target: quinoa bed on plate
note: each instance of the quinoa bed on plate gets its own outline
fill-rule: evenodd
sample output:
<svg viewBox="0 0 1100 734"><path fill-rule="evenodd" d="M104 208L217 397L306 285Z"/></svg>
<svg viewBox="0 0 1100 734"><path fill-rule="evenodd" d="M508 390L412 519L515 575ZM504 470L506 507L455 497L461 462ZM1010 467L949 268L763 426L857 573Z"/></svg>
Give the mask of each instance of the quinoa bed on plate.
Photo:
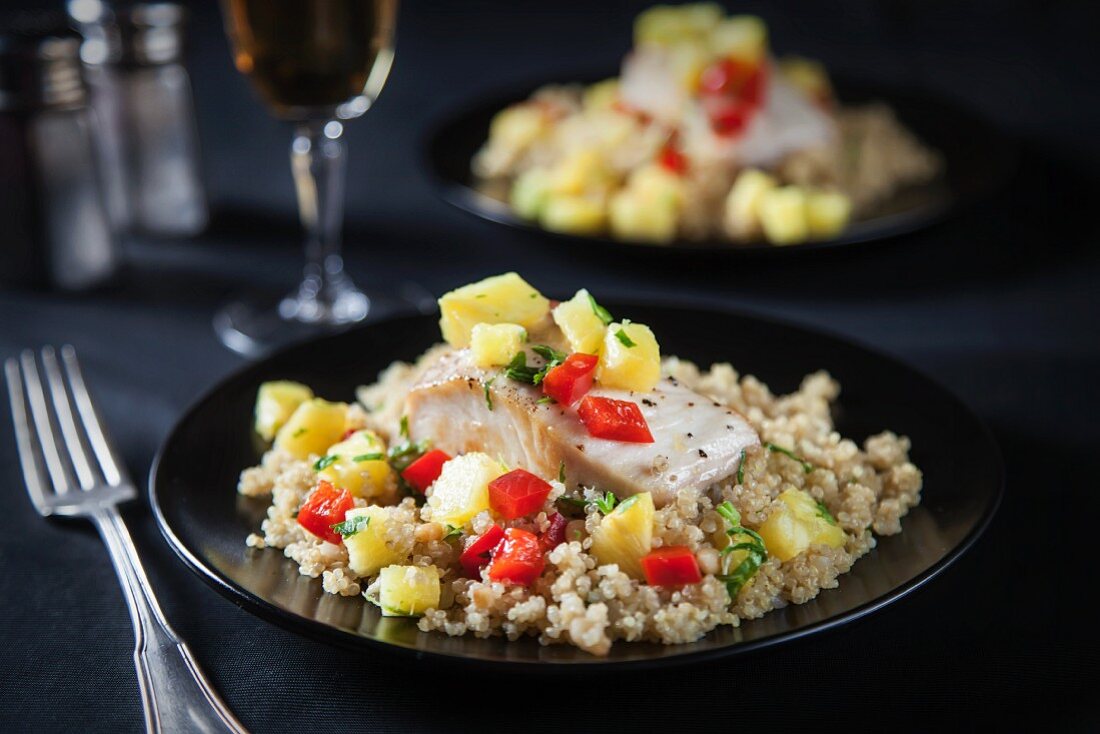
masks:
<svg viewBox="0 0 1100 734"><path fill-rule="evenodd" d="M489 510L478 511L460 530L432 519L433 507L401 494L396 475L389 474L375 496L354 498L354 506L383 505L389 508L382 541L409 566L438 568L441 582L437 604L420 612L419 628L454 635L536 636L542 644L569 643L596 655L606 654L614 640L648 640L668 644L694 641L721 624L735 625L791 603L803 603L836 584L858 558L874 547L876 536L901 532L901 519L920 499L921 473L908 459L909 441L888 431L866 439L862 447L836 433L829 411L841 387L823 371L807 376L796 393L776 397L754 376L740 376L729 364L718 364L703 372L688 361L666 358L661 372L742 415L760 435L761 445L746 451L739 476L677 493L674 501L653 511L652 548L687 547L697 560L701 581L677 587L653 586L629 575L614 564L601 565L592 552L593 536L603 519L605 510L593 500L605 496L594 488L568 491L579 501L562 502L568 489L554 478L541 510L524 517L504 521ZM362 576L351 569L347 545L322 540L299 524L299 511L318 484L320 455L296 458L283 448L271 448L258 466L243 471L238 490L245 495L272 498L261 532L247 537L248 546L278 548L299 564L301 574L322 578L325 592L378 599L379 575ZM820 516L844 532L842 545L812 544L786 560L771 552L731 599L726 548L730 521L717 508L726 501L736 509L745 530L767 530L769 517L786 516L790 508L779 495L802 490L820 504ZM471 579L459 561L465 544L494 525L546 535L559 513L568 519L563 541L546 551L544 570L529 586L491 580L486 565ZM395 363L372 385L359 389L360 403L346 410L347 429L370 429L389 445L400 442L402 401L436 347L415 364Z"/></svg>

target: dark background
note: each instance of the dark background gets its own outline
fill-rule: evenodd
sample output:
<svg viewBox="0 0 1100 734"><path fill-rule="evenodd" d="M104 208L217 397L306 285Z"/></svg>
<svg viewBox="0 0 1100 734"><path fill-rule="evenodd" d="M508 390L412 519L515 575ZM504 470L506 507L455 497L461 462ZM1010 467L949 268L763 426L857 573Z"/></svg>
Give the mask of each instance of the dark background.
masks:
<svg viewBox="0 0 1100 734"><path fill-rule="evenodd" d="M1085 595L1097 569L1095 544L1100 288L1098 246L1100 14L1094 2L784 1L735 5L767 17L776 49L820 57L837 73L930 88L989 116L1021 142L1021 161L1014 182L996 201L942 227L899 241L840 254L765 262L670 266L625 257L582 260L537 237L503 230L449 208L435 197L420 161L422 136L437 116L485 89L614 65L629 43L629 20L643 5L624 2L407 2L402 10L396 67L375 109L349 126L349 268L367 288L412 278L434 293L488 274L516 268L547 293L564 294L583 284L608 298L671 300L758 311L827 329L899 356L959 394L990 423L1004 451L1009 477L1005 501L989 532L967 556L927 588L852 627L723 663L653 674L582 679L504 679L353 654L302 638L239 610L186 571L162 540L143 501L125 512L165 611L244 723L255 731L582 731L591 729L768 730L788 724L861 730L962 728L977 724L1086 730L1100 724L1088 671L1095 673L1097 622ZM112 431L135 477L145 476L159 442L190 400L242 361L218 345L209 324L214 308L232 289L252 284L292 285L300 262L287 155L290 130L268 117L232 68L215 3L194 3L191 67L214 225L194 242L132 242L130 267L117 288L85 296L0 291L0 356L45 343L74 343ZM140 710L131 658L131 626L104 549L90 529L41 521L24 496L9 424L0 420L0 691L0 731L139 730Z"/></svg>

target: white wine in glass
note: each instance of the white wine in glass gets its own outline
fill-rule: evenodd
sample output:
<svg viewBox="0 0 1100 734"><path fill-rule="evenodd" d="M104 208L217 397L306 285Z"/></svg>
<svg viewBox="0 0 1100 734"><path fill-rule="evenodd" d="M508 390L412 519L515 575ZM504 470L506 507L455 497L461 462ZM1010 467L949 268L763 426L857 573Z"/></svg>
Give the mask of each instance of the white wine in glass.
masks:
<svg viewBox="0 0 1100 734"><path fill-rule="evenodd" d="M277 299L238 300L227 305L215 316L215 327L223 342L235 351L251 354L325 330L363 320L371 309L371 299L354 285L344 270L341 247L346 159L343 122L364 114L384 87L394 58L393 42L398 0L223 0L223 14L237 69L246 76L274 115L295 124L290 156L301 222L305 231L306 263L303 280L294 292Z"/></svg>

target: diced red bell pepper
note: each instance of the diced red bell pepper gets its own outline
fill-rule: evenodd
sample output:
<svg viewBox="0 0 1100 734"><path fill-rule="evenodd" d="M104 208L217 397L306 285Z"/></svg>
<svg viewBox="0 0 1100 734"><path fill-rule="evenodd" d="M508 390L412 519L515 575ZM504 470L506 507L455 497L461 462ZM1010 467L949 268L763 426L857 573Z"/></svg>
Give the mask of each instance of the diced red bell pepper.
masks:
<svg viewBox="0 0 1100 734"><path fill-rule="evenodd" d="M505 540L494 550L488 573L490 580L528 586L538 578L545 565L544 552L538 536L528 531L517 528L510 528L505 531Z"/></svg>
<svg viewBox="0 0 1100 734"><path fill-rule="evenodd" d="M768 68L766 64L762 63L755 66L750 74L745 80L738 94L740 100L753 109L763 106L766 96L768 73Z"/></svg>
<svg viewBox="0 0 1100 734"><path fill-rule="evenodd" d="M469 542L459 559L466 576L473 578L478 578L480 569L490 562L492 550L505 538L504 530L494 523L485 533Z"/></svg>
<svg viewBox="0 0 1100 734"><path fill-rule="evenodd" d="M743 103L731 100L718 105L713 106L710 112L711 127L717 135L724 137L732 137L741 133L747 125L751 116L751 110Z"/></svg>
<svg viewBox="0 0 1100 734"><path fill-rule="evenodd" d="M569 520L559 513L555 513L549 517L550 524L546 531L541 535L541 541L545 550L551 550L564 541L566 529Z"/></svg>
<svg viewBox="0 0 1100 734"><path fill-rule="evenodd" d="M687 173L688 163L687 159L682 152L672 145L665 145L659 153L657 159L660 166L677 175L682 176Z"/></svg>
<svg viewBox="0 0 1100 734"><path fill-rule="evenodd" d="M438 478L442 470L443 464L452 459L449 455L441 450L436 449L427 452L407 467L401 474L403 479L416 489L422 493Z"/></svg>
<svg viewBox="0 0 1100 734"><path fill-rule="evenodd" d="M342 538L331 526L344 521L347 511L354 507L353 497L347 490L337 488L327 481L321 481L318 485L307 497L298 514L298 523L312 534L328 542L335 544L342 544Z"/></svg>
<svg viewBox="0 0 1100 734"><path fill-rule="evenodd" d="M592 386L598 361L598 356L579 353L569 355L563 362L550 370L542 381L543 392L560 404L570 406L581 398Z"/></svg>
<svg viewBox="0 0 1100 734"><path fill-rule="evenodd" d="M588 395L583 398L578 407L578 414L590 435L598 438L635 443L654 443L653 438L641 409L633 402L619 400Z"/></svg>
<svg viewBox="0 0 1100 734"><path fill-rule="evenodd" d="M648 584L654 586L679 586L698 583L703 579L694 554L687 546L666 546L654 550L641 558L641 565Z"/></svg>
<svg viewBox="0 0 1100 734"><path fill-rule="evenodd" d="M699 79L700 91L704 94L727 96L737 95L758 66L733 59L725 58L717 61L706 67L701 74Z"/></svg>
<svg viewBox="0 0 1100 734"><path fill-rule="evenodd" d="M535 475L523 469L516 469L491 481L488 486L490 508L503 519L513 519L529 515L541 509L551 489L551 485Z"/></svg>

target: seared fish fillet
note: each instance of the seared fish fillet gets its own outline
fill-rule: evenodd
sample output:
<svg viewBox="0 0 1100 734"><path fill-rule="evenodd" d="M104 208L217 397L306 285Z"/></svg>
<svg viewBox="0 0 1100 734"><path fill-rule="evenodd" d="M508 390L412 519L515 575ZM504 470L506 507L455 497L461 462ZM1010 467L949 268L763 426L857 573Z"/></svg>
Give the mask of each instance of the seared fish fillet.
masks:
<svg viewBox="0 0 1100 734"><path fill-rule="evenodd" d="M454 455L476 451L498 457L510 467L521 467L548 479L557 477L563 464L567 487L583 486L609 490L621 497L649 490L658 507L670 503L682 487L709 485L736 473L743 449L760 444L755 430L737 413L685 387L671 378L662 378L653 391L644 394L593 387L591 395L637 402L656 442L648 444L627 443L591 437L573 410L557 404L539 404L540 389L508 379L501 370L475 367L467 348L446 352L426 368L408 394L405 407L413 440L430 439L435 447ZM540 358L531 353L528 363L540 363Z"/></svg>

